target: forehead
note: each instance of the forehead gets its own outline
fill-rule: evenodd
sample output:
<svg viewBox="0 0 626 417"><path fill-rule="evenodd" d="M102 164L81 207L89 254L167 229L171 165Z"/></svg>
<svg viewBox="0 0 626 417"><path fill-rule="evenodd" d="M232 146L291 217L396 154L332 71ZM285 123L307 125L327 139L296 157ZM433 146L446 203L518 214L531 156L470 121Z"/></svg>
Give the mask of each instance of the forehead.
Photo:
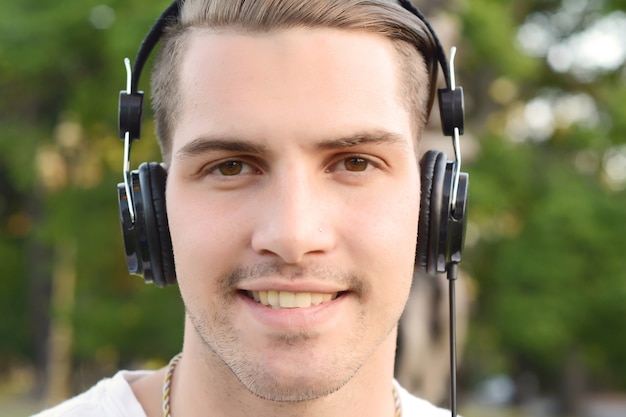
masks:
<svg viewBox="0 0 626 417"><path fill-rule="evenodd" d="M183 59L180 82L181 104L181 117L174 131L174 139L208 133L188 131L195 129L225 129L229 135L243 131L253 131L260 136L283 134L299 135L304 134L334 135L333 130L350 129L386 128L410 123L409 113L400 96L400 72L396 53L391 41L381 36L362 32L331 29L294 28L261 33L249 33L226 30L193 29Z"/></svg>

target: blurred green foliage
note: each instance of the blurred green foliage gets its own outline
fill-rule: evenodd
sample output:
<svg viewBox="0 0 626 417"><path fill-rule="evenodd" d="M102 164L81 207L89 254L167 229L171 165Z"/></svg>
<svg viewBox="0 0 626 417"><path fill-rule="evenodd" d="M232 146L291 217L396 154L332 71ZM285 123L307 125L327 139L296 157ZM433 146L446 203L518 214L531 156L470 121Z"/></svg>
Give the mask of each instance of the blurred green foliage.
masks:
<svg viewBox="0 0 626 417"><path fill-rule="evenodd" d="M117 138L117 91L125 89L126 76L122 59L127 56L133 58L140 40L164 6L150 1L100 3L95 1L45 2L4 2L0 7L0 90L0 258L0 313L4 318L0 323L0 370L14 363L34 362L43 374L47 341L47 322L53 313L50 309L51 279L55 261L55 248L68 241L78 245L76 303L71 320L75 328L74 353L78 363L98 362L98 352L113 352L113 360L120 362L171 355L180 348L182 329L182 307L174 289L158 291L127 275L120 234L115 184L121 180L123 143ZM158 149L148 121L144 131L145 139L135 147L133 165L142 160L159 160Z"/></svg>
<svg viewBox="0 0 626 417"><path fill-rule="evenodd" d="M479 151L466 167L471 177L470 227L464 266L476 284L475 312L464 368L468 380L479 379L493 372L517 373L521 366L543 377L548 385L562 372L564 351L580 351L586 368L595 380L614 387L626 388L625 333L620 331L626 312L626 278L624 249L626 198L619 162L625 165L626 97L624 64L579 78L574 71L556 71L543 55L523 52L518 33L533 18L547 20L568 10L565 1L460 0L442 11L458 19L462 28L458 76L468 99L468 127ZM57 247L69 241L78 245L76 303L70 320L74 327L73 355L76 363L97 367L100 360L122 366L140 359L169 357L180 348L183 310L175 288L160 290L128 277L119 230L115 184L121 180L122 146L116 131L117 92L125 88L124 56L133 57L141 39L167 3L146 0L120 1L69 0L62 2L28 0L0 4L0 277L0 371L16 363L31 363L43 373L50 306L51 283ZM552 111L572 97L581 99L565 115L576 113L585 104L593 103L589 111L562 124L555 118L547 135L525 129L533 103L546 104ZM596 21L626 7L625 1L575 2L586 7L572 23L554 36L553 43L583 32ZM132 162L160 159L150 123L150 110L146 109L142 140L135 148ZM147 75L140 85L147 90Z"/></svg>
<svg viewBox="0 0 626 417"><path fill-rule="evenodd" d="M468 44L461 70L464 86L471 100L469 121L479 142L479 156L470 165L470 237L463 266L475 279L477 294L466 367L471 379L502 371L513 376L530 372L537 374L545 391L556 391L556 383L565 376L573 356L586 371L589 389L626 388L626 361L622 358L626 342L622 329L626 310L626 259L625 255L626 215L626 142L624 120L626 105L624 51L611 50L609 39L597 37L584 42L584 36L606 18L617 18L622 26L626 24L623 2L569 2L561 1L510 2L484 1L464 1L464 43ZM544 53L524 53L522 34L531 35L533 49L541 49L542 33L549 34ZM591 58L601 60L614 53L622 60L613 68L593 67ZM578 51L591 46L600 52L577 63ZM566 52L561 59L572 59L569 69L560 68L558 52ZM548 116L549 123L533 132L533 126ZM568 49L559 51L558 46L566 44Z"/></svg>

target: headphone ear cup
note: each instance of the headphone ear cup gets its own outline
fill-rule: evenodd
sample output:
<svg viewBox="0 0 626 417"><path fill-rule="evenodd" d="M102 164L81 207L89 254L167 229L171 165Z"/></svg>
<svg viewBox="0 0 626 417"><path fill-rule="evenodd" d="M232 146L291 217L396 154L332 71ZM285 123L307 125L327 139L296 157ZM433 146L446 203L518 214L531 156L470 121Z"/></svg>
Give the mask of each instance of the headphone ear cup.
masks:
<svg viewBox="0 0 626 417"><path fill-rule="evenodd" d="M443 190L447 160L445 153L431 150L425 153L420 162L421 174L421 188L420 209L418 225L418 239L416 251L416 266L420 271L433 275L437 273L437 259L439 252L439 243L442 214Z"/></svg>
<svg viewBox="0 0 626 417"><path fill-rule="evenodd" d="M140 164L138 169L141 199L143 204L145 224L145 233L147 241L149 261L144 259L144 279L151 282L160 287L176 283L174 260L167 215L165 193L167 173L161 164L154 162Z"/></svg>

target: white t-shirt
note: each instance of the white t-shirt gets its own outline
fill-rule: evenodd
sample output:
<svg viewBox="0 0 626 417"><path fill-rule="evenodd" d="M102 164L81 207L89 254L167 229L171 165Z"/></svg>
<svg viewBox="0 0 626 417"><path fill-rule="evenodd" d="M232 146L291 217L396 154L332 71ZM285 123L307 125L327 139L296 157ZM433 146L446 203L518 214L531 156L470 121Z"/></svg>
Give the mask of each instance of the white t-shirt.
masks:
<svg viewBox="0 0 626 417"><path fill-rule="evenodd" d="M136 398L130 386L131 382L154 371L119 371L114 377L104 379L87 391L54 407L36 414L32 417L146 417L144 410ZM450 411L436 407L426 401L412 395L394 381L400 395L402 406L402 417L412 416L427 417L450 417Z"/></svg>

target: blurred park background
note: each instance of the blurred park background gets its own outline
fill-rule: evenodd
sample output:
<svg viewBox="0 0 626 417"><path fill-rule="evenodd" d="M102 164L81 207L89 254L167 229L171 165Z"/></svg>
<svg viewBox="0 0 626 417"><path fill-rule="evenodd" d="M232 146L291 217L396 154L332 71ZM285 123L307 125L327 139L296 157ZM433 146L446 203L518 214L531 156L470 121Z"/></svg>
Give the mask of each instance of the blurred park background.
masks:
<svg viewBox="0 0 626 417"><path fill-rule="evenodd" d="M470 214L462 278L467 307L459 313L468 324L459 371L459 410L466 416L530 416L613 417L626 415L626 92L626 0L416 0L447 45L457 44L457 81L466 89L466 134L462 139L466 170L470 175ZM22 416L81 391L119 368L159 367L180 349L183 313L176 288L159 289L127 274L119 227L115 185L122 179L122 144L117 135L117 95L125 86L124 56L133 58L140 41L168 1L140 0L19 0L0 4L0 416ZM143 138L134 149L132 167L144 160L160 160L148 109L144 115ZM449 146L435 128L428 135L428 148ZM139 87L148 90L146 72Z"/></svg>

